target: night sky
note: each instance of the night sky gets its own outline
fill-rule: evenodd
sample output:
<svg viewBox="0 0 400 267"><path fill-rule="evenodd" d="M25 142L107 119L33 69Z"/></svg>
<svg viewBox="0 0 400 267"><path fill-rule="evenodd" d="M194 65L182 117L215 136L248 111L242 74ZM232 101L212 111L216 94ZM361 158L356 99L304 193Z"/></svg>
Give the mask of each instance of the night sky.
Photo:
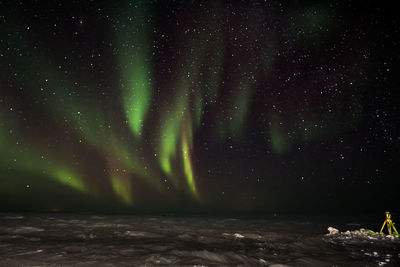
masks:
<svg viewBox="0 0 400 267"><path fill-rule="evenodd" d="M0 211L83 211L108 212L270 213L281 212L352 213L398 211L399 167L399 78L400 44L398 12L389 2L366 1L361 5L351 1L302 1L295 4L283 1L0 1Z"/></svg>

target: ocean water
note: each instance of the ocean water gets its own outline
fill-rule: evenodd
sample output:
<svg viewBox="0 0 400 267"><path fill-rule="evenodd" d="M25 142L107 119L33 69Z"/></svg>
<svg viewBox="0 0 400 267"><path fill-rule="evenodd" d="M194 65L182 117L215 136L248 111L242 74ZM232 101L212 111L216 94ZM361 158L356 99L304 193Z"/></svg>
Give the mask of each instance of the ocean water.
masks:
<svg viewBox="0 0 400 267"><path fill-rule="evenodd" d="M400 266L400 239L387 236L371 236L358 229L367 228L378 231L380 226L357 218L274 216L254 218L216 217L143 216L94 215L74 214L0 214L0 266L238 266ZM334 227L340 231L335 234L329 234L328 227Z"/></svg>

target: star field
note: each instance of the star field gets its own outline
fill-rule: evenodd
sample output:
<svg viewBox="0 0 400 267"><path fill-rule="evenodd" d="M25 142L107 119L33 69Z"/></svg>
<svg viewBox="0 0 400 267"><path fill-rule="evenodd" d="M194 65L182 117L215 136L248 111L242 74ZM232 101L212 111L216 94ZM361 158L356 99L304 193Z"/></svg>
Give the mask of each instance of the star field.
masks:
<svg viewBox="0 0 400 267"><path fill-rule="evenodd" d="M392 6L367 1L360 5L352 2L314 1L294 4L277 1L193 1L123 1L21 2L0 2L0 69L0 197L2 210L32 210L55 211L79 210L114 211L257 212L338 211L395 209L397 185L399 136L398 103L399 24Z"/></svg>

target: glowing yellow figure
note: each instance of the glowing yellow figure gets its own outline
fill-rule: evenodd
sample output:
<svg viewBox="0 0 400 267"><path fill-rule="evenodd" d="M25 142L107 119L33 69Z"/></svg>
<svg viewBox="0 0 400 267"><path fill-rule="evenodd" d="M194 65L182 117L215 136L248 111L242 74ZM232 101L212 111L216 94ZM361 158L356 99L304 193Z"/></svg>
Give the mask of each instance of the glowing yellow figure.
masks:
<svg viewBox="0 0 400 267"><path fill-rule="evenodd" d="M392 221L391 218L391 214L388 212L384 213L386 214L386 220L384 222L380 231L380 233L381 235L384 228L385 224L387 224L387 227L389 235L392 235L392 228L394 231L396 236L399 236L399 234L394 226Z"/></svg>

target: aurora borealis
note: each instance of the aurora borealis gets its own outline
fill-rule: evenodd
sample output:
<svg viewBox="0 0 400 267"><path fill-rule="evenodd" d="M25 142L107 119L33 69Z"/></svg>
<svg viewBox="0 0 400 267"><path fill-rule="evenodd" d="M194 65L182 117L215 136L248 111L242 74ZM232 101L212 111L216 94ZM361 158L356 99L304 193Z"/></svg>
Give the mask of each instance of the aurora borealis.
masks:
<svg viewBox="0 0 400 267"><path fill-rule="evenodd" d="M398 21L390 7L367 1L360 5L352 2L314 1L295 4L272 1L55 1L1 2L0 79L0 198L2 210L57 211L116 211L253 212L344 210L395 209L399 159L398 84L399 42Z"/></svg>

